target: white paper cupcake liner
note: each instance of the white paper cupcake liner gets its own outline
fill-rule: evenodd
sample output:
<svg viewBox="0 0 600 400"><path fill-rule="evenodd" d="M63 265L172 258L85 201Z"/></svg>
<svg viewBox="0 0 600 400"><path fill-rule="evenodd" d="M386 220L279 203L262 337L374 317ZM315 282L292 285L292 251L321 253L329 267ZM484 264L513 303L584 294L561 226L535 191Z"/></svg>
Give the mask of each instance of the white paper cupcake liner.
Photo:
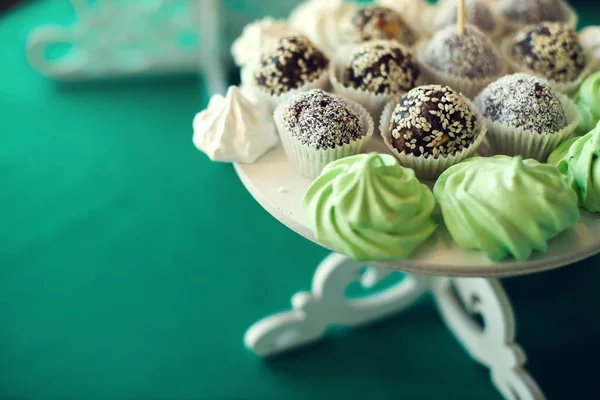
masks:
<svg viewBox="0 0 600 400"><path fill-rule="evenodd" d="M330 149L314 149L304 145L293 137L289 131L285 126L283 118L283 110L287 104L283 103L279 104L275 110L273 115L283 146L285 152L290 162L298 171L302 175L309 178L316 178L321 172L326 165L336 160L361 153L372 137L374 130L374 122L368 111L360 105L349 100L344 99L350 108L357 113L362 123L364 134L361 138L350 143Z"/></svg>
<svg viewBox="0 0 600 400"><path fill-rule="evenodd" d="M518 64L511 54L513 38L513 34L504 39L501 45L501 52L510 73L522 72L537 76L545 80L557 91L570 96L577 92L583 80L591 74L593 70L592 59L588 58L587 60L588 64L576 80L569 82L558 82L539 75L533 71ZM588 55L586 51L586 56Z"/></svg>
<svg viewBox="0 0 600 400"><path fill-rule="evenodd" d="M432 157L416 156L399 151L392 145L391 124L392 115L395 107L398 103L399 98L394 98L385 106L379 122L381 136L384 142L392 153L396 156L400 164L406 167L413 169L419 178L427 180L433 180L450 167L474 155L485 137L487 130L485 123L481 123L481 128L479 133L474 142L468 147L452 155L446 155L436 158Z"/></svg>
<svg viewBox="0 0 600 400"><path fill-rule="evenodd" d="M424 80L428 83L445 85L450 87L456 91L461 93L468 98L474 98L490 83L498 79L506 74L506 68L502 56L498 55L499 58L502 64L499 72L495 75L486 79L479 80L475 79L470 79L452 76L436 70L427 64L423 59L422 55L419 55L419 67Z"/></svg>
<svg viewBox="0 0 600 400"><path fill-rule="evenodd" d="M330 81L333 93L344 98L349 99L363 106L370 113L374 120L378 119L387 103L396 96L404 95L406 91L390 94L377 94L368 91L347 86L344 83L348 81L348 67L352 57L361 45L348 45L342 47L338 52L330 66ZM421 77L415 82L415 87L423 84Z"/></svg>
<svg viewBox="0 0 600 400"><path fill-rule="evenodd" d="M292 89L278 95L272 95L259 86L255 81L253 73L247 72L241 74L244 79L243 84L245 90L251 93L253 98L257 99L259 105L265 109L268 113L272 113L277 106L285 102L292 97L300 93L315 89L329 90L329 74L327 67L319 76L318 78L295 89ZM243 68L250 68L250 71L256 71L256 64Z"/></svg>
<svg viewBox="0 0 600 400"><path fill-rule="evenodd" d="M530 158L535 159L541 162L545 162L549 155L560 143L568 138L574 131L581 119L581 116L576 105L565 95L559 95L560 100L566 114L568 126L557 132L540 133L519 128L511 127L497 121L493 121L483 118L488 130L487 139L495 154L502 154L512 156L520 155L526 158Z"/></svg>

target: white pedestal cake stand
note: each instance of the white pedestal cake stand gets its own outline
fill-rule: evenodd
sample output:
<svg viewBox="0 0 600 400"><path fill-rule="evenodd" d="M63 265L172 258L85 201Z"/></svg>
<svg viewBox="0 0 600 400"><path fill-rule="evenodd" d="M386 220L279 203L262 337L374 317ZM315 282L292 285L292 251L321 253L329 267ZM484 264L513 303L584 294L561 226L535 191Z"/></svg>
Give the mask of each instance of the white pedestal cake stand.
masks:
<svg viewBox="0 0 600 400"><path fill-rule="evenodd" d="M266 317L249 328L244 339L246 346L259 356L275 355L321 339L329 326L355 326L373 322L409 308L423 295L432 295L443 320L472 358L490 369L492 382L507 400L539 400L545 398L539 387L523 367L526 359L524 351L515 343L515 320L512 307L497 278L544 271L572 263L600 252L600 218L584 211L580 222L575 227L553 239L547 252L536 254L527 262L507 261L494 263L481 253L462 250L456 246L443 226L408 260L385 263L371 263L367 266L339 254L331 254L317 267L310 292L299 292L292 297L292 310ZM287 160L282 148L278 147L253 164L237 164L236 170L247 189L264 208L283 224L311 241L318 243L307 225L301 206L302 196L312 181L299 175ZM372 287L396 271L406 271L406 276L401 281L384 290L368 296L353 299L346 296L346 287L357 281L365 288ZM374 140L370 146L372 151L387 152L382 142ZM477 315L483 319L483 327L474 320Z"/></svg>

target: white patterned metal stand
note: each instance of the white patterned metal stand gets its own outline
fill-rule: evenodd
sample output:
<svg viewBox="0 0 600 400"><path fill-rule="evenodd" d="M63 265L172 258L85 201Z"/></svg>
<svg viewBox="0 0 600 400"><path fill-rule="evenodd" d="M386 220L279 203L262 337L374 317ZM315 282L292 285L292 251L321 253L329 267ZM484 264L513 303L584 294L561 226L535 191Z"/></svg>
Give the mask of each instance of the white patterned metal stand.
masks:
<svg viewBox="0 0 600 400"><path fill-rule="evenodd" d="M131 0L125 1L103 0L70 0L75 13L75 21L69 25L48 24L37 27L30 32L27 41L27 57L33 68L43 75L62 81L86 81L115 78L188 73L204 74L211 93L225 93L226 83L223 60L225 48L220 31L219 0Z"/></svg>
<svg viewBox="0 0 600 400"><path fill-rule="evenodd" d="M417 251L412 260L366 266L339 254L331 254L316 268L310 292L299 292L292 297L292 309L260 320L249 328L244 339L246 346L259 356L269 356L295 349L323 338L329 326L357 326L373 322L408 309L422 296L432 296L444 322L473 359L489 368L492 382L506 400L543 400L545 395L524 368L525 354L515 341L515 319L512 307L501 285L495 277L508 276L537 272L565 265L600 252L600 219L595 215L584 213L580 223L552 241L550 250L543 254L537 254L528 262L507 261L494 264L481 254L462 250L453 243L443 227L422 247L427 251ZM307 226L300 205L301 197L311 182L296 173L288 162L281 148L277 148L253 164L237 164L236 170L247 189L264 208L285 225L308 239L317 242ZM364 297L350 299L346 294L346 288L357 281L365 288L370 288L392 274L402 274L397 270L408 271L402 280L386 289ZM370 146L373 151L386 151L380 142L374 141ZM477 323L477 316L483 320L483 324Z"/></svg>

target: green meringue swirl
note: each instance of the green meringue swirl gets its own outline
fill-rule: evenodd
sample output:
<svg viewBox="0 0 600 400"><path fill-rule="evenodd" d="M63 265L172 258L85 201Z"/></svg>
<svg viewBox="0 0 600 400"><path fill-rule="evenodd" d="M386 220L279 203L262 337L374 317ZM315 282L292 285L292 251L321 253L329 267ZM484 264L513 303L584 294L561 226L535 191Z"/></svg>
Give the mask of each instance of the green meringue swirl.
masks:
<svg viewBox="0 0 600 400"><path fill-rule="evenodd" d="M413 170L401 167L394 156L374 153L347 157L328 164L306 193L303 200L303 206L308 216L310 225L319 241L336 251L358 260L388 260L406 258L435 231L437 225L432 216L435 204L432 192L429 188L418 181Z"/></svg>
<svg viewBox="0 0 600 400"><path fill-rule="evenodd" d="M578 196L580 206L592 212L600 212L600 164L599 160L600 154L600 122L594 129L571 144L567 153L555 164L559 171L565 176L568 183L575 191Z"/></svg>
<svg viewBox="0 0 600 400"><path fill-rule="evenodd" d="M540 163L532 159L524 160L520 157L497 156L488 158L473 158L451 167L440 176L434 187L434 195L441 207L445 223L454 241L460 246L466 249L479 249L486 253L491 260L498 261L512 254L518 260L526 260L534 250L547 251L547 241L576 223L580 216L577 204L577 196L554 166Z"/></svg>
<svg viewBox="0 0 600 400"><path fill-rule="evenodd" d="M600 119L600 72L596 72L584 80L573 100L577 105L582 116L582 120L577 127L574 134L581 136L586 134L595 127Z"/></svg>

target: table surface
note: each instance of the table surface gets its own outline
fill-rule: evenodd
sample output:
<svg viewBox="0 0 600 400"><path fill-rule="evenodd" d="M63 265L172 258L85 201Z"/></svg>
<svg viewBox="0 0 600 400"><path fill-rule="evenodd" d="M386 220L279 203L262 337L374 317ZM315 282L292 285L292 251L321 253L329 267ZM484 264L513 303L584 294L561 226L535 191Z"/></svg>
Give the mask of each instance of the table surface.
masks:
<svg viewBox="0 0 600 400"><path fill-rule="evenodd" d="M231 166L212 163L192 146L191 118L208 101L201 82L182 78L161 81L59 86L35 74L25 64L23 46L27 30L40 22L69 20L71 10L66 0L40 0L17 7L0 17L0 39L3 44L0 85L0 363L0 399L266 399L394 398L421 399L499 399L484 370L473 363L446 331L428 300L407 314L366 329L337 331L334 339L286 357L261 362L242 347L244 329L264 315L286 308L292 292L308 287L315 265L327 252L297 235L269 216L244 189ZM600 323L587 315L597 315L600 298L594 294L600 274L597 257L561 270L504 281L515 306L519 323L518 339L529 355L528 369L552 399L580 398L596 389L597 369L586 367L600 356Z"/></svg>

